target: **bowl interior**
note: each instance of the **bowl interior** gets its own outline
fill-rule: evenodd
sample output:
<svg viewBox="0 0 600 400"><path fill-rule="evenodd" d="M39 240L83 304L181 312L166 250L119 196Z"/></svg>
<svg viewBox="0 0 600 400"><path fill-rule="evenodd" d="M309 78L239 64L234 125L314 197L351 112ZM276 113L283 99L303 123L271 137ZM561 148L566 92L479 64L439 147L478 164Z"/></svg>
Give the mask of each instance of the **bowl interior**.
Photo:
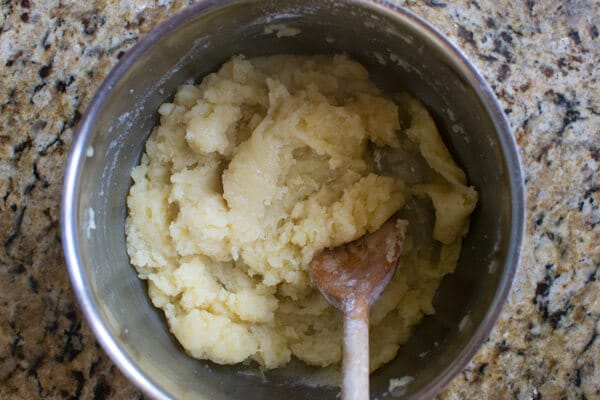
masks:
<svg viewBox="0 0 600 400"><path fill-rule="evenodd" d="M236 53L251 56L285 53L347 53L368 67L374 79L387 93L405 89L423 101L434 115L448 146L481 195L456 272L444 279L434 302L437 312L417 326L409 342L402 346L396 359L370 376L372 394L378 397L387 391L390 378L414 377L403 397L414 397L436 391L460 369L485 336L498 311L498 303L513 275L519 228L514 203L519 200L514 188L518 171L509 170L511 141L490 116L490 107L481 96L486 87L473 87L477 80L467 74L459 59L430 32L421 34L422 24L410 15L371 3L315 1L285 1L223 3L199 2L152 33L125 56L101 88L81 124L79 136L74 143L69 166L72 176L72 218L73 240L77 262L69 262L76 289L99 340L128 375L154 397L226 399L247 398L335 399L339 389L322 385L330 380L330 371L310 368L298 362L284 368L263 373L254 366L220 366L188 357L170 334L161 313L150 304L145 285L138 279L126 253L124 224L131 169L138 163L146 139L157 119L157 106L169 100L178 86L191 79L199 80ZM279 37L265 33L265 27L277 24L300 29L299 35Z"/></svg>

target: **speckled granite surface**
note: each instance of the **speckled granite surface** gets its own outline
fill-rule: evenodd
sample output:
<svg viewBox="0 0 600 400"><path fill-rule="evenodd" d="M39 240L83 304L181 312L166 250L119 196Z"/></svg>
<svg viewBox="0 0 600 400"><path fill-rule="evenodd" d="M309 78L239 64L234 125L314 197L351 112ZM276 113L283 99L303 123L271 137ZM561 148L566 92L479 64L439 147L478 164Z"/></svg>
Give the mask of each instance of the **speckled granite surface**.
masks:
<svg viewBox="0 0 600 400"><path fill-rule="evenodd" d="M456 42L489 80L506 111L518 143L524 167L527 193L527 222L524 252L510 299L492 335L467 368L440 397L446 399L589 399L600 398L600 185L600 3L595 0L530 0L460 1L398 1L426 19ZM59 200L63 167L75 126L97 86L127 48L152 27L189 2L179 0L81 1L1 0L0 9L0 398L141 398L140 394L119 372L96 343L73 297L61 251L59 233Z"/></svg>

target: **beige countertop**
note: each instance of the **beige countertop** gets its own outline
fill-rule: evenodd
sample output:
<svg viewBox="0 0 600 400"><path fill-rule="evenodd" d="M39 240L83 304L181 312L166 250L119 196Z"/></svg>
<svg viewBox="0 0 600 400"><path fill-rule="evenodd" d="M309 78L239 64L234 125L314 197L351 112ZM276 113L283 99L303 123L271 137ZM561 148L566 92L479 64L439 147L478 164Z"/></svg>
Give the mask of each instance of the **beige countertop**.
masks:
<svg viewBox="0 0 600 400"><path fill-rule="evenodd" d="M527 223L523 255L509 300L491 336L469 365L440 397L446 399L600 399L600 157L600 2L592 0L396 1L423 17L452 39L472 60L492 86L506 112L520 150L526 183ZM63 169L74 129L98 85L121 56L140 36L189 2L180 0L74 1L9 0L0 2L0 317L0 398L142 398L142 396L121 374L97 344L74 299L62 254L59 227L59 206Z"/></svg>

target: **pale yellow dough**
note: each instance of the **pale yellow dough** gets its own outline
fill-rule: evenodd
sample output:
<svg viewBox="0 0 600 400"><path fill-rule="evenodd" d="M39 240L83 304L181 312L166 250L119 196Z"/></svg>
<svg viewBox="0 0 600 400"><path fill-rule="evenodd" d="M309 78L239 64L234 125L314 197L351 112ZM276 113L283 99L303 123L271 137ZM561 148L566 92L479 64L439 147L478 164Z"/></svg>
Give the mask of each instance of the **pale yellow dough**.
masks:
<svg viewBox="0 0 600 400"><path fill-rule="evenodd" d="M376 229L400 208L410 224L399 271L371 313L371 369L391 360L423 315L434 313L431 301L442 277L454 270L470 215L478 198L476 191L466 186L465 174L452 160L424 106L412 98L401 96L396 103L384 97L370 80L364 67L344 55L331 56L278 56L256 59L233 58L199 84L181 86L172 101L159 107L160 123L149 138L140 165L133 170L126 226L128 253L141 278L148 280L150 296L155 306L163 308L172 332L191 356L227 365L252 359L268 369L285 365L293 355L309 364L324 366L341 362L341 314L329 306L308 280L307 264L316 252L357 238ZM414 158L419 174L377 175L369 148L390 148ZM400 128L399 107L409 116L407 126Z"/></svg>

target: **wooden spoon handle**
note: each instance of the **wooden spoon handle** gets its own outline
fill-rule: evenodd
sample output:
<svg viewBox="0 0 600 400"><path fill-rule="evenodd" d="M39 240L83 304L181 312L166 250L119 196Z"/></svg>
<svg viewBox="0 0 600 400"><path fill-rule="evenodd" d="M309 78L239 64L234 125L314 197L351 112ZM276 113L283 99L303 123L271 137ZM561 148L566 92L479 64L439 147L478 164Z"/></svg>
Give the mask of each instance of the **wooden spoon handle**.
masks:
<svg viewBox="0 0 600 400"><path fill-rule="evenodd" d="M365 400L369 399L369 306L365 304L367 302L360 302L363 304L356 304L352 307L348 307L344 315L344 336L343 369L342 400Z"/></svg>

